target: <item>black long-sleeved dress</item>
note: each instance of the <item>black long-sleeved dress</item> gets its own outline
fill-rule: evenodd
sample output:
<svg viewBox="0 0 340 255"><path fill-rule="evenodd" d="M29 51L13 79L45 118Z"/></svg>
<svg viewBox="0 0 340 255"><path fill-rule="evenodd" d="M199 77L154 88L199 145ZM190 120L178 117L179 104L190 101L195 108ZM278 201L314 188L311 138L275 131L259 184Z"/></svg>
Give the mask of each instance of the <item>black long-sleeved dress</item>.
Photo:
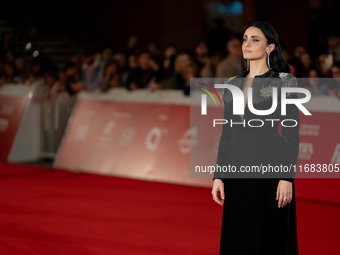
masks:
<svg viewBox="0 0 340 255"><path fill-rule="evenodd" d="M295 174L291 166L297 165L299 146L299 110L294 104L287 104L286 116L281 114L281 87L297 87L296 78L288 73L279 73L269 69L266 73L254 77L252 84L253 95L252 96L254 108L260 110L270 109L273 101L272 87L278 88L278 104L276 109L272 114L263 116L255 115L248 108L249 94L243 117L246 125L235 125L231 127L229 123L223 125L219 146L216 166L235 166L238 171L241 166L280 165L291 167L290 173L276 173L268 178L256 178L249 174L234 176L229 172L215 172L214 179L221 179L224 183L225 198L223 212L222 227L220 243L220 254L254 255L258 254L265 255L294 255L298 254L298 249L296 219L295 188ZM283 207L279 208L276 196L277 187L280 180L292 181L293 187L293 196L292 201ZM224 119L235 122L241 122L240 115L233 115L233 98L229 89L224 89L223 99L224 105ZM240 75L230 78L226 83L235 85L242 90L244 78L250 71L245 71ZM279 132L279 123L284 119L291 119L295 120L296 127L287 127L281 126L281 136ZM252 119L263 119L264 125L260 127L250 127L250 125L260 126L260 121L253 121L247 126L247 122ZM287 98L298 98L296 93L287 93ZM288 126L294 126L294 121L283 121ZM265 119L275 119L281 121L265 121Z"/></svg>

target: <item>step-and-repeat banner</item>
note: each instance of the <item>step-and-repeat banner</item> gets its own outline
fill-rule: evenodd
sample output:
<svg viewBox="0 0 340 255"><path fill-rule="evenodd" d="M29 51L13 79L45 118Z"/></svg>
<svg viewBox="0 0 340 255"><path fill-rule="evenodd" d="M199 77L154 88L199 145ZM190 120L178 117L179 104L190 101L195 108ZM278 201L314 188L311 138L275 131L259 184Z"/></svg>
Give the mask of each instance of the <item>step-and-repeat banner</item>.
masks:
<svg viewBox="0 0 340 255"><path fill-rule="evenodd" d="M119 90L112 96L118 100L100 99L96 101L95 96L87 94L79 97L54 165L58 168L71 169L125 177L185 184L206 185L212 180L190 178L190 115L189 98L180 91L164 91L151 95L149 91L128 92ZM128 101L122 101L122 97ZM134 101L128 99L132 97Z"/></svg>
<svg viewBox="0 0 340 255"><path fill-rule="evenodd" d="M181 92L169 95L165 91L147 96L149 91L142 91L134 93L116 90L115 94L107 95L91 95L85 92L80 96L74 110L54 164L56 168L84 171L124 177L202 186L211 186L212 178L190 178L190 149L203 148L213 164L216 160L219 138L221 129L216 130L216 133L210 133L200 132L199 127L190 126L190 108L189 99L184 97ZM334 110L330 112L316 110L319 100L316 105L312 99L307 108L312 112L313 118L305 116L300 112L300 141L299 164L340 164L340 137L338 129L340 122L339 113ZM339 192L340 179L304 179L296 178L297 197L321 200L340 203ZM195 144L190 144L190 136L194 136ZM327 97L323 99L329 101ZM335 100L335 104L340 103Z"/></svg>

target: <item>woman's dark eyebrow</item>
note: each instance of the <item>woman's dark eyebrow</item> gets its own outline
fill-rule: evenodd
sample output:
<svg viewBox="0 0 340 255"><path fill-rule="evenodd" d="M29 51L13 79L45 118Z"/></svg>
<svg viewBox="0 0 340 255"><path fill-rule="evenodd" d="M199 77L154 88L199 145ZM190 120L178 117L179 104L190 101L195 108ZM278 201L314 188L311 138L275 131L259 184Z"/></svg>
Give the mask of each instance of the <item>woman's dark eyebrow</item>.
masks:
<svg viewBox="0 0 340 255"><path fill-rule="evenodd" d="M260 40L260 37L258 36L250 36L254 38L255 37L259 38ZM247 37L247 35L244 35L244 37Z"/></svg>

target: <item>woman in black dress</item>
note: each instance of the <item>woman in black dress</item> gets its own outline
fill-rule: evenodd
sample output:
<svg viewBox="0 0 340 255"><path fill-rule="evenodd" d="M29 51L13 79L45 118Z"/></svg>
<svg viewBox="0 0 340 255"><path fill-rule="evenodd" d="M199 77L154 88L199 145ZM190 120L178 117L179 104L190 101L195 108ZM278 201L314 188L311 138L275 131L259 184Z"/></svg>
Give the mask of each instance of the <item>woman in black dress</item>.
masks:
<svg viewBox="0 0 340 255"><path fill-rule="evenodd" d="M241 74L228 79L226 83L236 86L242 90L244 95L244 115L233 115L233 98L229 89L224 89L223 97L224 107L224 119L231 122L246 123L231 126L229 122L223 125L219 146L212 191L214 201L223 206L223 214L220 244L220 254L237 255L253 255L257 254L266 255L298 255L295 197L295 173L293 169L297 164L299 148L299 110L294 104L286 104L286 115L281 113L281 87L297 87L297 79L289 73L289 68L283 56L277 32L271 25L265 22L255 22L248 27L244 33L242 49L244 58L247 62L247 70ZM277 172L269 178L252 175L242 175L241 178L237 178L229 172L217 172L218 166L234 166L238 171L243 166L259 166L261 165L286 166L292 170L288 173ZM269 115L256 115L248 108L250 104L247 95L248 87L252 87L252 106L258 110L266 110L271 108L273 100L272 88L277 88L277 109ZM285 94L287 98L297 98L297 94L289 92ZM251 119L263 120L263 126L255 122L249 123ZM280 121L264 121L267 119L274 119ZM281 136L278 130L281 124ZM250 127L256 125L261 127Z"/></svg>

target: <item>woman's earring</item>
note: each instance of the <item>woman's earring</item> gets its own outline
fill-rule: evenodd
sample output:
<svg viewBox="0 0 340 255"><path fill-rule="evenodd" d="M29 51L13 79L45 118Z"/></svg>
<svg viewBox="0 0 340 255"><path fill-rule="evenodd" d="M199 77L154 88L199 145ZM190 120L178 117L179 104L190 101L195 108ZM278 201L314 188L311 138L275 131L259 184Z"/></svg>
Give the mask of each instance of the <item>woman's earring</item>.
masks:
<svg viewBox="0 0 340 255"><path fill-rule="evenodd" d="M270 60L269 59L270 53L268 53L267 64L269 69L271 69L270 64Z"/></svg>
<svg viewBox="0 0 340 255"><path fill-rule="evenodd" d="M248 72L250 68L250 64L248 59L247 61L247 70Z"/></svg>

